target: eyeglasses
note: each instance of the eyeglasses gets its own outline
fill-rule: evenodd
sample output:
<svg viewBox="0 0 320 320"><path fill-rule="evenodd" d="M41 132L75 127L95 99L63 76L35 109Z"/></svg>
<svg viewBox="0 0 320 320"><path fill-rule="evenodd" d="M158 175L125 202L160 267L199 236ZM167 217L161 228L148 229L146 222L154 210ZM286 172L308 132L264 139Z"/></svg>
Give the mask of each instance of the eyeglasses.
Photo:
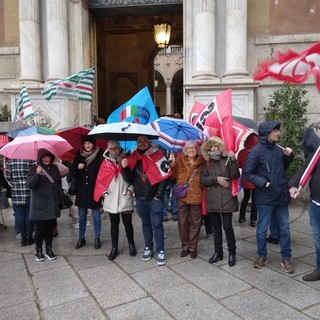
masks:
<svg viewBox="0 0 320 320"><path fill-rule="evenodd" d="M190 150L196 150L196 147L188 147L185 149Z"/></svg>

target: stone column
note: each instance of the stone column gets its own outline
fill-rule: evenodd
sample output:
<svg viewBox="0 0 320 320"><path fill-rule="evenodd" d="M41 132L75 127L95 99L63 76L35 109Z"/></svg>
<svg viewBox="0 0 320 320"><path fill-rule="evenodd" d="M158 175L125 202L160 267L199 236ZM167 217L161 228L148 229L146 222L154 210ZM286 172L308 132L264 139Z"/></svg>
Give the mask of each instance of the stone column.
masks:
<svg viewBox="0 0 320 320"><path fill-rule="evenodd" d="M226 25L226 71L223 78L248 78L248 74L246 66L247 35L247 0L227 0Z"/></svg>
<svg viewBox="0 0 320 320"><path fill-rule="evenodd" d="M67 0L46 0L47 35L48 64L48 74L47 81L52 81L69 75L69 66L68 62L69 58L68 51L68 39L67 16Z"/></svg>
<svg viewBox="0 0 320 320"><path fill-rule="evenodd" d="M40 19L39 0L19 0L19 8L20 52L20 63L21 72L20 81L29 82L42 82L41 70L40 29Z"/></svg>
<svg viewBox="0 0 320 320"><path fill-rule="evenodd" d="M166 84L166 114L168 115L172 113L171 110L171 86L170 84Z"/></svg>
<svg viewBox="0 0 320 320"><path fill-rule="evenodd" d="M214 79L216 78L215 69L215 0L198 0L193 2L193 9L194 15L193 22L194 26L193 35L193 79L203 80Z"/></svg>

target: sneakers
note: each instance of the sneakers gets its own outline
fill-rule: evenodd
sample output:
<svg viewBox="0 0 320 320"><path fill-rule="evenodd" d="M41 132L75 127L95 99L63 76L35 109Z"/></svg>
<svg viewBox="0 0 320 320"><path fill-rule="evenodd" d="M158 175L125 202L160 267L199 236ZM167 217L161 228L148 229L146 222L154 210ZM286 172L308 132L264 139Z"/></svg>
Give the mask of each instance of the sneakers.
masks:
<svg viewBox="0 0 320 320"><path fill-rule="evenodd" d="M259 256L254 263L254 268L256 268L260 269L265 266L268 262L266 258L267 257Z"/></svg>
<svg viewBox="0 0 320 320"><path fill-rule="evenodd" d="M38 251L35 256L36 256L36 261L39 262L46 260L45 259L44 255L43 255L42 251Z"/></svg>
<svg viewBox="0 0 320 320"><path fill-rule="evenodd" d="M87 220L86 225L86 227L90 227L91 224L89 220Z"/></svg>
<svg viewBox="0 0 320 320"><path fill-rule="evenodd" d="M164 251L160 251L157 255L157 264L160 266L165 265L167 261L166 260L165 254Z"/></svg>
<svg viewBox="0 0 320 320"><path fill-rule="evenodd" d="M52 250L48 251L45 253L45 255L48 259L49 260L51 261L56 259L56 257L54 253L53 254Z"/></svg>
<svg viewBox="0 0 320 320"><path fill-rule="evenodd" d="M210 233L206 234L206 240L211 240L213 237L213 233Z"/></svg>
<svg viewBox="0 0 320 320"><path fill-rule="evenodd" d="M77 222L73 224L72 223L72 227L75 229L79 229L79 222Z"/></svg>
<svg viewBox="0 0 320 320"><path fill-rule="evenodd" d="M281 265L286 273L292 273L294 272L294 268L290 260L282 259Z"/></svg>
<svg viewBox="0 0 320 320"><path fill-rule="evenodd" d="M302 279L305 281L316 281L320 280L320 269L315 269L314 271L310 273L303 276Z"/></svg>
<svg viewBox="0 0 320 320"><path fill-rule="evenodd" d="M172 217L172 221L178 221L178 217L175 213L175 216L173 213Z"/></svg>
<svg viewBox="0 0 320 320"><path fill-rule="evenodd" d="M166 222L168 221L168 216L166 215L163 216L163 221Z"/></svg>
<svg viewBox="0 0 320 320"><path fill-rule="evenodd" d="M145 246L143 257L142 255L142 260L144 261L148 261L152 258L153 254L153 252L150 248L146 247Z"/></svg>

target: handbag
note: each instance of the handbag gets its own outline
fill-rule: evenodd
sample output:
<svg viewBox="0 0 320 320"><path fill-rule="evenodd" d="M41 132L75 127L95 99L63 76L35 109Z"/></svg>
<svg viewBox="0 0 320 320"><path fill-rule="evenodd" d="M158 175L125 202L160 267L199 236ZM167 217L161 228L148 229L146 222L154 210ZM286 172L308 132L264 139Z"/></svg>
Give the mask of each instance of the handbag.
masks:
<svg viewBox="0 0 320 320"><path fill-rule="evenodd" d="M73 176L69 186L68 193L70 195L76 195L77 187L77 178L74 176Z"/></svg>
<svg viewBox="0 0 320 320"><path fill-rule="evenodd" d="M187 191L194 176L197 170L198 169L194 169L194 170L187 183L182 185L177 185L177 184L173 186L172 191L175 197L176 196L178 198L182 198L186 196L187 192Z"/></svg>
<svg viewBox="0 0 320 320"><path fill-rule="evenodd" d="M61 210L69 208L73 205L73 202L70 198L67 193L62 187L57 185L47 171L43 168L42 167L42 171L46 176L49 180L54 186L57 191L58 196L59 200L59 209Z"/></svg>

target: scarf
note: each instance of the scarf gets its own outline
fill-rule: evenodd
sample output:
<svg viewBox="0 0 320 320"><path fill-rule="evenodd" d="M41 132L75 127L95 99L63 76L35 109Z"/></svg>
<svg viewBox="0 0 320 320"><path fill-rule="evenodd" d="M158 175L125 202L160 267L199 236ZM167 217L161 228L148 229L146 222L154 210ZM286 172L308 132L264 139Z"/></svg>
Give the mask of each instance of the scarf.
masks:
<svg viewBox="0 0 320 320"><path fill-rule="evenodd" d="M90 166L89 165L96 157L100 149L96 146L92 151L87 151L82 148L80 151L80 155L84 157L85 158L86 166Z"/></svg>
<svg viewBox="0 0 320 320"><path fill-rule="evenodd" d="M219 151L208 151L208 156L209 154L210 159L218 161L219 159L220 161L221 156L221 152Z"/></svg>

